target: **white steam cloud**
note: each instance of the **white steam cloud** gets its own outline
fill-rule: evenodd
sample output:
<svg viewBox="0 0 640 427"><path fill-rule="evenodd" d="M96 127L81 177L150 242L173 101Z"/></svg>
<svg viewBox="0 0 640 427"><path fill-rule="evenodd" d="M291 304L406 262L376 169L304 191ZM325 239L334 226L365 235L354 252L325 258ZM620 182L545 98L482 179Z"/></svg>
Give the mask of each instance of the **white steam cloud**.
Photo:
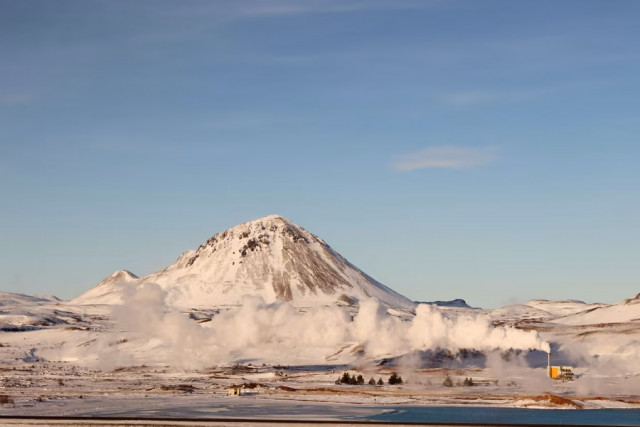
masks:
<svg viewBox="0 0 640 427"><path fill-rule="evenodd" d="M165 304L166 293L157 285L147 283L137 287L133 286L125 293L123 305L114 307L114 329L107 337L108 344L103 337L84 349L88 353L81 359L98 368L108 369L122 364L143 363L159 363L186 368L196 368L242 361L257 361L270 363L293 364L352 363L362 359L374 359L401 355L416 351L443 348L455 351L464 348L482 350L507 349L536 349L548 351L548 345L533 331L525 331L507 327L494 327L486 316L469 314L449 318L439 308L429 305L419 305L414 318L406 320L387 314L386 309L375 299L361 301L359 311L352 317L348 309L337 307L320 307L307 309L302 313L289 303L266 304L261 298L245 297L239 307L216 315L208 322L200 324Z"/></svg>

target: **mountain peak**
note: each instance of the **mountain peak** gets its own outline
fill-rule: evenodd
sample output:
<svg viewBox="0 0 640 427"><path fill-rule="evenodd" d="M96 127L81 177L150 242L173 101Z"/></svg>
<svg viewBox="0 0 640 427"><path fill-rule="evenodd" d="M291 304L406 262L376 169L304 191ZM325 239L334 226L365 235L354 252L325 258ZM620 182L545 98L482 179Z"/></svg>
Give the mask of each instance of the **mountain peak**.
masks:
<svg viewBox="0 0 640 427"><path fill-rule="evenodd" d="M274 214L272 214L249 222L255 222L260 221L264 222L275 221L281 221L290 222L288 219L280 215Z"/></svg>
<svg viewBox="0 0 640 427"><path fill-rule="evenodd" d="M310 306L343 303L350 300L354 305L359 300L374 297L387 306L399 308L412 308L414 304L406 298L379 283L351 264L320 238L280 215L271 215L243 223L212 236L196 250L183 253L173 264L162 270L137 280L127 276L125 271L113 273L119 278L118 282L156 283L166 290L169 303L178 306L214 306L239 304L244 295L260 296L268 303L276 301L288 301L297 306ZM117 280L113 277L110 284Z"/></svg>
<svg viewBox="0 0 640 427"><path fill-rule="evenodd" d="M123 285L136 283L139 279L139 277L127 270L118 270L108 276L87 292L71 301L77 304L90 304L94 303L105 304L116 304L121 302L121 300Z"/></svg>
<svg viewBox="0 0 640 427"><path fill-rule="evenodd" d="M138 278L139 277L127 270L118 270L110 275L109 277L117 280L138 279Z"/></svg>
<svg viewBox="0 0 640 427"><path fill-rule="evenodd" d="M243 259L252 253L257 253L269 248L275 242L279 242L278 246L284 245L282 239L289 240L298 243L302 242L308 244L315 243L326 245L324 241L291 221L279 215L270 215L255 220L243 223L216 234L210 238L195 251L186 253L176 262L182 267L189 267L207 258L212 256L222 248L232 247L238 249L232 251L231 255L241 263ZM231 265L235 265L233 259Z"/></svg>
<svg viewBox="0 0 640 427"><path fill-rule="evenodd" d="M265 224L284 223L288 224L295 225L292 221L280 215L272 214L243 223L242 223L231 228L231 229L254 225L257 224Z"/></svg>
<svg viewBox="0 0 640 427"><path fill-rule="evenodd" d="M263 231L268 230L275 229L279 226L281 227L286 226L295 229L304 230L304 229L290 220L280 215L269 215L264 217L243 223L226 230L228 232L236 231L257 230Z"/></svg>

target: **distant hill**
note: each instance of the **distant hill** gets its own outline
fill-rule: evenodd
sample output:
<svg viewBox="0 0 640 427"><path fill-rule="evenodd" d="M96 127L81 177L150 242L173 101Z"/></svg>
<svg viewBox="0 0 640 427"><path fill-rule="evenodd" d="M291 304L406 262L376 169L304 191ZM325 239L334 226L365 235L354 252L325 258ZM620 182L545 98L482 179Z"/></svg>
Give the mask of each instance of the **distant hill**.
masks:
<svg viewBox="0 0 640 427"><path fill-rule="evenodd" d="M474 309L474 307L469 306L464 299L453 299L455 300L447 301L442 301L420 302L416 302L416 304L428 304L435 305L441 307L446 307L463 308Z"/></svg>

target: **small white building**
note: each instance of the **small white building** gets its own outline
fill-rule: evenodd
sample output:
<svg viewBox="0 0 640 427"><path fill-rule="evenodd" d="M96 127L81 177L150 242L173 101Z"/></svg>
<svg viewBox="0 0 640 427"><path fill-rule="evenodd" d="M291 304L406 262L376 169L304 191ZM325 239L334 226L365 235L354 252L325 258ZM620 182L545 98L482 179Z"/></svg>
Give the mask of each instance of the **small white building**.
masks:
<svg viewBox="0 0 640 427"><path fill-rule="evenodd" d="M232 387L227 390L228 392L228 396L241 396L242 394L242 388L240 387Z"/></svg>

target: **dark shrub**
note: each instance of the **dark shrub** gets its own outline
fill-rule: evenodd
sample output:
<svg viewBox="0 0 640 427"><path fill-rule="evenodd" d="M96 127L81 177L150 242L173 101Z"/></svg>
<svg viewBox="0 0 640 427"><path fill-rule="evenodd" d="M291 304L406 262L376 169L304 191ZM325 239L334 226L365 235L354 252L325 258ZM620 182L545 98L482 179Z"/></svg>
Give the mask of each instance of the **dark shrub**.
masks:
<svg viewBox="0 0 640 427"><path fill-rule="evenodd" d="M447 375L442 384L443 386L447 387L451 387L453 386L453 382L451 378Z"/></svg>
<svg viewBox="0 0 640 427"><path fill-rule="evenodd" d="M345 372L340 379L340 383L345 384L349 384L351 380L351 377L348 372Z"/></svg>
<svg viewBox="0 0 640 427"><path fill-rule="evenodd" d="M388 382L390 385L401 384L403 383L402 377L399 376L394 372L389 378Z"/></svg>

